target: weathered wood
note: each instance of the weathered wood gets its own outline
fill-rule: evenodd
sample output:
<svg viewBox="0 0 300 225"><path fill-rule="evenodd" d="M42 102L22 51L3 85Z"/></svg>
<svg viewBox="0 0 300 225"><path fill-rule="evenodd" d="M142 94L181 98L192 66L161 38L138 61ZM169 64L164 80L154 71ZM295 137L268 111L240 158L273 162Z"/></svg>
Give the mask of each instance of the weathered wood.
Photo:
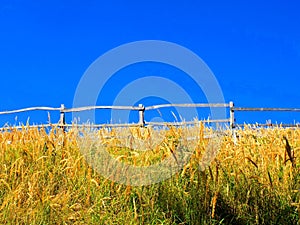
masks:
<svg viewBox="0 0 300 225"><path fill-rule="evenodd" d="M203 120L198 122L209 123L225 123L229 122L231 130L232 129L237 126L242 126L239 124L235 124L235 111L255 111L259 112L264 111L292 112L300 112L300 108L267 108L263 107L259 108L243 107L234 107L233 101L228 104L222 103L206 103L184 104L166 104L156 105L145 107L141 104L138 106L91 106L72 108L67 109L62 103L61 108L47 107L32 107L21 109L0 112L0 115L11 114L38 110L43 111L60 111L60 119L58 124L47 124L26 126L24 127L49 127L58 126L64 129L68 127L90 127L94 128L101 127L123 127L153 125L163 126L168 125L186 125L198 123L194 121L182 122L146 122L144 117L145 115L145 111L148 110L171 107L189 107L200 108L225 107L225 108L229 107L230 111L230 118L226 119L214 120ZM95 110L97 109L125 110L132 110L139 111L139 119L138 123L124 124L94 124L86 125L66 124L65 118L65 114L71 112L77 112L89 110ZM277 124L272 126L293 127L299 127L298 124ZM13 129L9 127L4 127L0 129L1 130ZM21 128L25 126L15 126L14 128ZM257 126L269 126L261 124Z"/></svg>
<svg viewBox="0 0 300 225"><path fill-rule="evenodd" d="M69 112L77 112L90 110L101 109L105 109L126 110L134 110L139 111L144 109L145 110L149 110L162 108L171 107L223 107L227 107L230 105L228 104L217 104L219 103L213 104L200 103L198 104L164 104L145 107L143 106L92 106L80 107L65 109L50 107L32 107L21 109L16 110L4 111L0 112L0 116L2 114L9 114L18 113L22 112L39 110L46 111L58 111L66 113Z"/></svg>
<svg viewBox="0 0 300 225"><path fill-rule="evenodd" d="M92 110L99 109L107 109L124 110L133 110L137 111L142 109L141 107L131 106L88 106L84 107L81 107L65 109L64 112L76 112Z"/></svg>
<svg viewBox="0 0 300 225"><path fill-rule="evenodd" d="M229 104L230 110L230 128L232 129L236 126L233 124L235 124L234 109L234 104L231 100Z"/></svg>
<svg viewBox="0 0 300 225"><path fill-rule="evenodd" d="M144 127L145 123L144 118L145 107L141 104L139 104L139 109L140 107L139 114L139 125L142 127Z"/></svg>
<svg viewBox="0 0 300 225"><path fill-rule="evenodd" d="M145 107L145 110L150 110L162 108L173 107L193 107L195 108L200 107L205 108L222 107L229 107L229 104L217 103L197 103L193 104L164 104L156 105Z"/></svg>
<svg viewBox="0 0 300 225"><path fill-rule="evenodd" d="M123 124L92 124L88 125L82 124L66 125L69 127L73 127L77 128L75 127L81 128L79 127L94 128L113 127L138 127L141 125L137 123L125 123Z"/></svg>
<svg viewBox="0 0 300 225"><path fill-rule="evenodd" d="M26 128L24 129L31 128L38 128L53 127L57 127L61 125L59 124L40 124L38 125L24 125L12 126L8 126L2 127L1 126L0 131L6 130L21 129Z"/></svg>
<svg viewBox="0 0 300 225"><path fill-rule="evenodd" d="M60 119L59 124L60 122L60 126L63 130L64 132L65 130L65 126L62 126L66 124L65 117L65 111L64 113L65 108L64 104L61 104L60 113Z"/></svg>
<svg viewBox="0 0 300 225"><path fill-rule="evenodd" d="M246 126L255 127L253 128L258 127L284 127L282 128L286 127L295 128L300 128L300 124L270 124L272 125L268 124L261 124L258 123L254 124L236 124L236 127L242 127Z"/></svg>
<svg viewBox="0 0 300 225"><path fill-rule="evenodd" d="M11 130L15 129L19 129L26 128L24 129L31 128L37 128L54 127L60 127L60 128L64 127L65 129L68 128L94 128L113 127L138 127L141 125L136 123L129 124L131 123L125 124L62 124L59 123L55 124L46 124L32 125L14 126L8 126L0 128L0 131Z"/></svg>
<svg viewBox="0 0 300 225"><path fill-rule="evenodd" d="M187 125L198 124L202 122L203 123L225 123L231 121L228 119L221 119L217 120L203 120L195 121L179 122L145 122L145 125L156 126L165 126L169 125L178 126L183 126Z"/></svg>
<svg viewBox="0 0 300 225"><path fill-rule="evenodd" d="M9 114L19 113L24 112L31 111L35 111L39 110L44 111L59 111L60 109L61 108L45 107L28 107L30 108L25 108L16 110L4 111L0 112L0 115Z"/></svg>
<svg viewBox="0 0 300 225"><path fill-rule="evenodd" d="M261 107L263 108L258 108L242 107L234 107L234 111L273 111L290 112L300 112L300 108L267 108Z"/></svg>

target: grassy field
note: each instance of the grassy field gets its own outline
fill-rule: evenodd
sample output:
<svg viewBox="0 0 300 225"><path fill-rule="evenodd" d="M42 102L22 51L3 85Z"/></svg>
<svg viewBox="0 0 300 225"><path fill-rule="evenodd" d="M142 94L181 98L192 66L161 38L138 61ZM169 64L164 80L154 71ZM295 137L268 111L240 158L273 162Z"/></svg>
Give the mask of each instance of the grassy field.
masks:
<svg viewBox="0 0 300 225"><path fill-rule="evenodd" d="M199 140L191 146L193 154L187 164L169 179L156 184L144 186L134 186L119 184L103 177L88 165L78 145L78 129L72 129L65 133L58 128L49 131L25 128L0 133L0 224L300 224L300 129L277 128L269 129L252 129L236 130L236 140L230 135L223 135L215 158L203 171L202 159L210 140L204 136L212 131L201 126L189 131L188 128L171 128L160 134L162 138L158 145L150 145L148 151L138 152L123 143L118 137L124 131L120 130L100 130L96 134L101 142L105 144L107 150L117 160L137 166L154 164L160 160L176 154L178 143L182 141L188 131L190 136L198 136ZM155 130L133 128L126 131L145 141L155 134Z"/></svg>

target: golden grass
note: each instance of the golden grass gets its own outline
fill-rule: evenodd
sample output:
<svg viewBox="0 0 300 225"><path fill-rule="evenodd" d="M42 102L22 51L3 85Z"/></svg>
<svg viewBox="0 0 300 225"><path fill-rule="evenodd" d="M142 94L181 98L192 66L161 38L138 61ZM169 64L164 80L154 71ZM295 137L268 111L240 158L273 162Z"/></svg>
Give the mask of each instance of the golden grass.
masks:
<svg viewBox="0 0 300 225"><path fill-rule="evenodd" d="M187 145L187 137L199 136L197 142L189 146L193 151L192 157L175 176L158 184L140 187L126 186L104 178L88 165L78 145L78 130L74 128L65 133L60 128L54 128L48 132L44 129L31 129L25 127L21 130L14 129L0 133L0 224L179 224L220 224L224 223L249 224L278 224L286 222L293 224L299 223L300 213L300 129L279 128L254 130L247 127L243 130L236 130L237 141L230 135L224 135L221 140L216 157L211 164L204 168L203 157L214 158L213 153L206 155L210 140L205 138L205 134L214 132L202 126L194 128L173 128L163 131L156 131L150 128L111 129L113 130L102 129L96 132L97 137L115 159L135 166L152 165L167 157L176 155L177 147L182 142ZM134 137L137 142L123 137Z"/></svg>

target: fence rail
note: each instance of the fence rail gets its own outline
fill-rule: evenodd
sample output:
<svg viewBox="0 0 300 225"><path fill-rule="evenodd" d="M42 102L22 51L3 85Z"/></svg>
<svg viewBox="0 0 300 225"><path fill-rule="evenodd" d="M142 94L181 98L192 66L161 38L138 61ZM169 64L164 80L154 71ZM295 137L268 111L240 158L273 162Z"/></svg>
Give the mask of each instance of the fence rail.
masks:
<svg viewBox="0 0 300 225"><path fill-rule="evenodd" d="M0 115L8 114L12 114L24 112L31 111L60 111L61 108L45 107L28 107L30 108L25 108L16 110L4 111L0 112Z"/></svg>
<svg viewBox="0 0 300 225"><path fill-rule="evenodd" d="M206 103L184 104L164 104L149 106L145 107L144 105L140 104L137 106L88 106L72 108L66 108L64 104L61 104L61 107L57 108L51 107L32 107L14 110L0 112L0 115L5 115L25 112L32 111L56 111L60 112L60 118L58 124L50 124L32 125L29 127L59 126L63 129L74 126L83 127L88 125L72 124L67 124L65 118L65 113L77 112L100 109L122 110L139 111L139 119L138 123L114 124L89 124L88 127L117 127L146 126L150 125L155 126L173 125L178 126L184 125L195 124L195 121L179 122L149 122L145 121L145 111L157 109L170 107L201 108L211 108L216 107L229 109L229 117L227 118L215 120L201 120L201 122L206 123L229 123L229 127L232 129L237 126L235 116L235 112L240 111L255 111L259 112L264 111L291 112L300 112L300 108L268 108L246 107L235 107L232 101L228 103ZM299 127L299 124L291 124L285 126L290 126ZM11 129L8 127L4 127L0 129L0 130ZM23 126L14 126L14 128L20 128ZM270 124L266 124L263 126L270 126Z"/></svg>
<svg viewBox="0 0 300 225"><path fill-rule="evenodd" d="M205 108L222 107L224 108L229 107L229 104L217 103L213 104L205 103L196 103L194 104L164 104L151 106L145 107L145 110L149 110L162 108L171 107L186 107L201 108L199 107Z"/></svg>
<svg viewBox="0 0 300 225"><path fill-rule="evenodd" d="M66 109L62 109L61 111L65 113L70 112L76 112L92 110L101 109L105 109L122 110L126 110L137 111L142 110L146 107L140 106L87 106L85 107L81 107Z"/></svg>
<svg viewBox="0 0 300 225"><path fill-rule="evenodd" d="M241 107L236 107L235 106L234 111L270 111L287 112L300 112L300 108L257 108Z"/></svg>

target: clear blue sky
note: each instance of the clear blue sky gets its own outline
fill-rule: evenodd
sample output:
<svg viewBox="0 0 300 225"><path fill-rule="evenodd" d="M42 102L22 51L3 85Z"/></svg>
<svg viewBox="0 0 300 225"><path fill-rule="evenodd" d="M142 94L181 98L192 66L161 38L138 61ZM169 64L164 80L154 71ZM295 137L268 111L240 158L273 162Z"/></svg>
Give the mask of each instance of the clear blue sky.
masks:
<svg viewBox="0 0 300 225"><path fill-rule="evenodd" d="M48 106L59 107L62 102L68 107L72 107L73 99L78 82L91 63L107 51L125 43L143 40L162 40L176 43L189 49L202 58L216 76L222 89L226 102L233 100L236 106L271 107L300 107L299 79L300 71L300 1L158 1L123 1L69 0L36 1L30 0L0 0L0 74L1 78L0 111L33 106ZM300 114L292 113L279 114L237 113L238 122L249 121L263 122L269 118L273 121L293 122L295 120L300 121ZM37 122L44 122L48 119L44 115L36 115ZM0 117L0 121L13 120L14 117ZM197 90L192 88L193 95L197 95ZM145 99L148 104L152 104L151 99ZM108 98L114 99L113 93ZM23 114L19 119L28 116ZM148 70L151 65L145 65ZM112 103L107 99L106 104ZM57 114L52 117L56 120ZM116 80L117 84L123 83Z"/></svg>

